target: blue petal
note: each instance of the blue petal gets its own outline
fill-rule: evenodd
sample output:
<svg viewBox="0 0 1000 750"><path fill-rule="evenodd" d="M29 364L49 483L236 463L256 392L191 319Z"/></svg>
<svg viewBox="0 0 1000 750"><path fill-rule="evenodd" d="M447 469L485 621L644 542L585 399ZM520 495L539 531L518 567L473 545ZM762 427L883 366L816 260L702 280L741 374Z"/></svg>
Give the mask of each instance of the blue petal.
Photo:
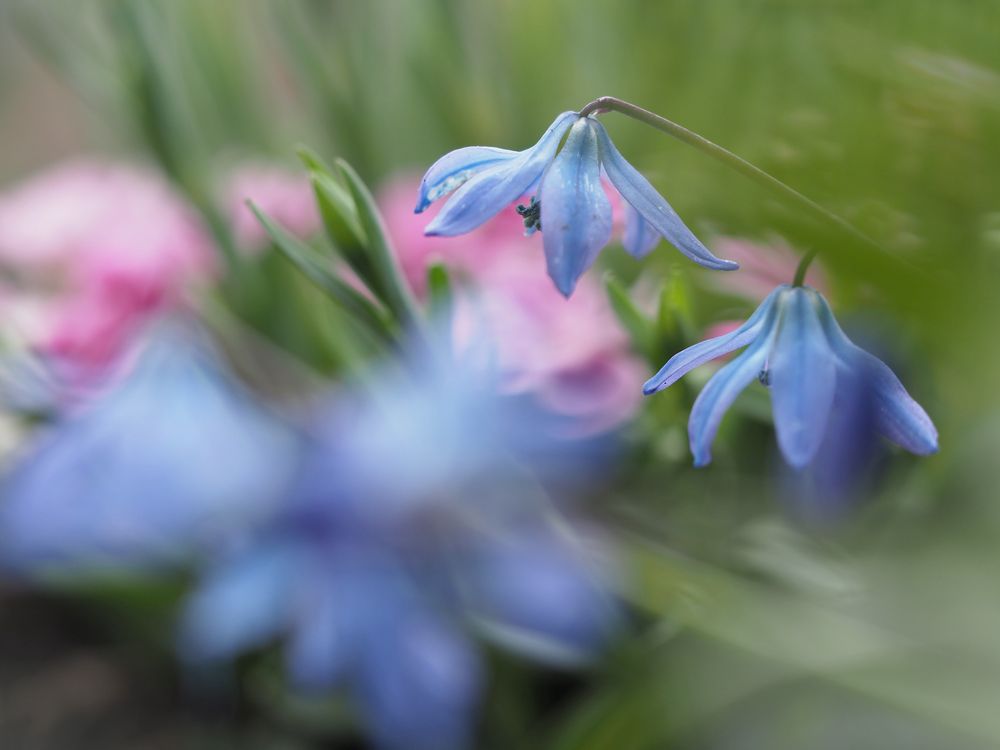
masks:
<svg viewBox="0 0 1000 750"><path fill-rule="evenodd" d="M350 663L353 652L356 647L355 603L336 585L340 582L334 579L312 589L308 600L299 602L296 630L285 650L286 664L293 683L297 688L312 690L329 688L342 678Z"/></svg>
<svg viewBox="0 0 1000 750"><path fill-rule="evenodd" d="M734 262L717 258L695 237L668 203L634 167L628 163L612 143L606 131L600 123L593 119L599 137L601 162L609 178L625 200L660 234L684 254L702 266L718 270L735 270L739 266Z"/></svg>
<svg viewBox="0 0 1000 750"><path fill-rule="evenodd" d="M622 239L622 243L627 252L637 259L643 258L653 250L660 240L660 235L636 210L631 204L626 201L624 209L625 215L625 227Z"/></svg>
<svg viewBox="0 0 1000 750"><path fill-rule="evenodd" d="M382 622L373 625L368 634L368 642L360 673L360 698L367 725L380 748L407 750L456 750L467 747L480 690L481 675L478 658L463 635L429 613L416 607L409 607L399 611L387 611Z"/></svg>
<svg viewBox="0 0 1000 750"><path fill-rule="evenodd" d="M565 112L556 119L535 145L511 158L502 159L477 171L450 197L442 209L425 229L425 236L455 236L469 232L494 216L526 193L538 180L555 155L563 135L578 115L572 112Z"/></svg>
<svg viewBox="0 0 1000 750"><path fill-rule="evenodd" d="M872 379L863 372L850 371L838 366L834 401L822 446L810 465L808 481L800 483L801 489L794 494L798 512L806 514L806 518L821 522L835 520L853 508L856 501L864 491L866 482L871 476L871 470L882 452L876 422L875 394Z"/></svg>
<svg viewBox="0 0 1000 750"><path fill-rule="evenodd" d="M798 287L791 290L781 302L782 313L780 326L770 363L772 403L778 442L785 459L795 468L802 468L814 458L824 438L836 388L836 362L818 317L817 295L813 290Z"/></svg>
<svg viewBox="0 0 1000 750"><path fill-rule="evenodd" d="M689 439L696 466L706 466L711 460L711 446L724 413L744 388L757 377L765 365L776 331L776 307L772 305L755 340L742 354L719 370L709 381L694 403L689 420Z"/></svg>
<svg viewBox="0 0 1000 750"><path fill-rule="evenodd" d="M475 174L489 167L517 157L520 152L501 148L473 146L454 150L437 160L426 172L421 182L415 213L420 213L437 199L457 189Z"/></svg>
<svg viewBox="0 0 1000 750"><path fill-rule="evenodd" d="M665 389L691 370L713 359L746 345L755 339L760 332L766 316L781 292L789 287L783 284L777 288L767 297L746 322L737 329L727 334L698 343L674 355L659 372L645 383L643 390L646 396Z"/></svg>
<svg viewBox="0 0 1000 750"><path fill-rule="evenodd" d="M365 658L367 640L386 618L386 614L408 604L416 595L412 584L393 558L368 540L359 545L363 535L358 535L352 543L340 542L335 551L326 547L310 560L311 567L304 590L307 594L297 599L295 631L286 649L286 664L295 687L314 690L329 688L352 672L359 658Z"/></svg>
<svg viewBox="0 0 1000 750"><path fill-rule="evenodd" d="M612 225L611 206L602 186L594 119L582 118L577 121L571 129L565 145L544 175L540 192L542 229L548 272L560 292L567 297L571 295L579 278L592 264L600 251L610 240Z"/></svg>
<svg viewBox="0 0 1000 750"><path fill-rule="evenodd" d="M198 659L228 658L246 649L262 645L278 635L289 621L292 586L296 580L300 558L292 548L281 544L251 550L215 571L190 598L183 619L180 640L181 649L189 658Z"/></svg>
<svg viewBox="0 0 1000 750"><path fill-rule="evenodd" d="M887 438L916 455L927 455L938 451L938 435L935 426L925 411L908 393L891 369L881 360L856 346L841 329L825 300L817 294L820 306L819 316L839 367L856 373L860 369L866 369L874 392L877 430Z"/></svg>
<svg viewBox="0 0 1000 750"><path fill-rule="evenodd" d="M468 604L474 616L481 621L486 633L505 645L542 661L559 664L571 664L587 660L605 642L617 618L616 608L611 597L587 562L557 539L536 533L505 540L482 550L468 570Z"/></svg>

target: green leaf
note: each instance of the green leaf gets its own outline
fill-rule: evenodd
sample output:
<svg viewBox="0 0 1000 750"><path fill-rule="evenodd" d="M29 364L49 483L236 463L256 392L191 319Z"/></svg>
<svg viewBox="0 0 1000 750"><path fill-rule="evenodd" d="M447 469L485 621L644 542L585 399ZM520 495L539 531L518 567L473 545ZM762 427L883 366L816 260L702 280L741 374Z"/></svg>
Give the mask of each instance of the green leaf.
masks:
<svg viewBox="0 0 1000 750"><path fill-rule="evenodd" d="M310 178L319 207L321 216L330 239L350 263L357 256L364 257L367 240L358 220L355 205L349 192L329 175L312 171Z"/></svg>
<svg viewBox="0 0 1000 750"><path fill-rule="evenodd" d="M694 338L694 333L691 321L691 308L688 281L679 269L672 272L660 293L654 327L654 359L663 359L690 344ZM658 366L663 362L653 362Z"/></svg>
<svg viewBox="0 0 1000 750"><path fill-rule="evenodd" d="M684 305L683 292L676 283L668 283L661 289L658 301L656 317L657 332L661 337L677 339L681 337L682 333L681 327L682 309Z"/></svg>
<svg viewBox="0 0 1000 750"><path fill-rule="evenodd" d="M604 280L609 299L612 309L619 321L631 337L634 349L645 357L649 358L653 355L654 337L654 329L652 323L636 306L624 285L613 274L607 273Z"/></svg>
<svg viewBox="0 0 1000 750"><path fill-rule="evenodd" d="M396 316L399 322L410 328L420 327L421 315L415 300L400 270L396 254L392 248L374 199L367 187L352 167L345 160L339 159L335 162L346 181L355 205L360 226L367 240L367 251L373 270L372 286Z"/></svg>
<svg viewBox="0 0 1000 750"><path fill-rule="evenodd" d="M329 237L355 271L362 275L361 269L357 268L357 257L364 255L364 249L367 243L365 235L358 221L357 212L354 201L346 187L333 177L333 173L326 163L314 152L304 146L297 148L297 154L310 173L310 178L323 223Z"/></svg>
<svg viewBox="0 0 1000 750"><path fill-rule="evenodd" d="M332 168L314 150L303 144L296 145L296 153L303 165L311 172L317 172L329 175L333 174Z"/></svg>
<svg viewBox="0 0 1000 750"><path fill-rule="evenodd" d="M452 283L449 271L443 264L435 263L429 266L427 270L427 283L430 315L432 320L439 323L451 319L454 302L454 295Z"/></svg>
<svg viewBox="0 0 1000 750"><path fill-rule="evenodd" d="M391 330L383 310L361 293L344 282L327 267L327 260L310 247L296 238L274 222L249 200L247 204L273 241L278 250L309 279L368 329L382 338L391 338Z"/></svg>

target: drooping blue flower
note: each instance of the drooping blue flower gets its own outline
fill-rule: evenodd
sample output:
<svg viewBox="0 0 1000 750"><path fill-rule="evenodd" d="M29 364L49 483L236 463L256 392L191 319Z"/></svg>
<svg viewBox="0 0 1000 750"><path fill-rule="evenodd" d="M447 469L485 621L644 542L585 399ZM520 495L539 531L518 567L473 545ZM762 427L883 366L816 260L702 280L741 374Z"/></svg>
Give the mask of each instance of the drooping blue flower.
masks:
<svg viewBox="0 0 1000 750"><path fill-rule="evenodd" d="M441 749L467 747L482 689L482 666L472 636L476 632L530 658L557 665L577 665L592 656L607 640L615 614L611 601L584 558L553 533L540 533L533 523L523 530L527 540L515 540L519 526L502 527L487 536L470 526L455 526L457 519L430 516L393 527L372 528L319 514L288 514L269 536L260 538L243 551L225 556L211 569L189 602L182 622L181 646L188 660L226 659L282 639L286 669L295 688L309 692L345 688L358 704L365 727L384 747Z"/></svg>
<svg viewBox="0 0 1000 750"><path fill-rule="evenodd" d="M469 147L450 152L431 166L421 182L416 212L421 212L437 199L453 193L424 232L431 236L454 236L470 232L527 193L537 191L528 207L521 207L528 233L541 228L549 274L560 291L567 296L572 294L578 279L589 268L611 237L612 210L601 181L602 171L628 205L624 246L635 258L647 255L661 235L696 263L716 270L735 270L738 264L717 258L699 241L662 196L615 148L602 124L593 116L581 117L572 111L560 114L535 145L521 152L485 147ZM559 144L565 134L567 139L560 150Z"/></svg>
<svg viewBox="0 0 1000 750"><path fill-rule="evenodd" d="M47 426L0 483L0 561L21 571L93 572L97 567L148 566L177 561L200 544L211 544L224 533L269 514L291 476L297 454L297 440L287 427L263 410L225 372L208 345L188 329L163 327L145 343L132 370L101 394Z"/></svg>
<svg viewBox="0 0 1000 750"><path fill-rule="evenodd" d="M464 747L470 734L481 687L481 665L476 652L460 625L432 597L427 584L404 559L374 538L322 524L324 518L291 518L270 537L259 538L242 553L229 555L212 568L188 603L182 623L181 647L188 660L227 659L285 637L285 665L296 689L311 692L346 686L359 708L363 724L383 747L441 749Z"/></svg>
<svg viewBox="0 0 1000 750"><path fill-rule="evenodd" d="M774 290L743 325L731 333L696 344L672 357L643 387L647 396L666 388L695 367L744 346L745 351L720 369L709 381L694 403L689 422L690 446L698 467L711 461L711 445L723 415L742 390L756 378L770 388L777 439L782 453L789 464L798 469L810 463L821 445L838 390L853 385L860 374L870 385L876 431L914 454L926 455L937 451L937 431L923 408L912 399L893 372L881 360L855 346L839 327L826 301L814 288L783 285Z"/></svg>
<svg viewBox="0 0 1000 750"><path fill-rule="evenodd" d="M293 683L306 690L347 689L378 747L445 750L469 746L482 687L482 666L471 634L478 632L531 657L557 663L576 663L592 655L607 639L616 614L612 601L587 558L562 526L556 530L551 507L533 479L517 471L518 441L530 438L537 445L537 430L510 430L503 415L506 402L475 389L462 374L437 366L370 380L367 395L351 394L348 406L338 403L317 422L287 506L266 529L220 556L190 601L182 623L181 645L189 660L222 659L283 639L285 663Z"/></svg>

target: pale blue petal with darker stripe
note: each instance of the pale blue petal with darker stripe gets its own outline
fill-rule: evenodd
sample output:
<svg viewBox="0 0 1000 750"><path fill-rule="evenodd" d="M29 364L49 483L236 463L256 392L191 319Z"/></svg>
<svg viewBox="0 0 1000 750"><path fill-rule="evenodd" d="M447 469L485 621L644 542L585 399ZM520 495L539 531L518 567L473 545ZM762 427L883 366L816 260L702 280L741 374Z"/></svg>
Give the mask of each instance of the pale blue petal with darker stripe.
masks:
<svg viewBox="0 0 1000 750"><path fill-rule="evenodd" d="M513 157L503 158L470 175L447 201L442 209L425 229L425 236L454 236L463 234L471 231L496 215L526 193L539 178L553 159L564 134L578 115L572 112L565 112L556 119L535 145Z"/></svg>
<svg viewBox="0 0 1000 750"><path fill-rule="evenodd" d="M572 294L578 279L593 263L601 249L609 242L612 229L612 210L602 184L594 122L589 119L579 119L571 129L565 145L544 175L540 192L542 232L548 272L560 292L568 297Z"/></svg>
<svg viewBox="0 0 1000 750"><path fill-rule="evenodd" d="M600 145L600 159L609 179L625 200L632 205L651 226L686 256L703 266L717 270L734 270L739 267L737 263L718 258L708 250L683 222L674 210L641 173L628 163L613 144L604 127L591 117L594 123Z"/></svg>
<svg viewBox="0 0 1000 750"><path fill-rule="evenodd" d="M724 355L748 344L756 338L761 331L766 316L777 299L788 287L783 285L774 290L754 312L749 319L733 332L697 343L673 356L660 371L646 382L643 389L646 396L666 388L693 369L711 360Z"/></svg>
<svg viewBox="0 0 1000 750"><path fill-rule="evenodd" d="M800 468L810 463L822 443L834 397L836 381L835 360L817 315L816 293L798 286L787 292L782 304L783 312L773 350L768 365L773 411L778 443L784 457L791 466Z"/></svg>
<svg viewBox="0 0 1000 750"><path fill-rule="evenodd" d="M820 302L820 319L840 368L851 370L866 368L874 394L876 412L876 427L887 439L918 455L934 454L938 449L938 433L932 421L925 411L910 395L894 373L884 362L855 345L845 334L835 319L825 300L818 295Z"/></svg>

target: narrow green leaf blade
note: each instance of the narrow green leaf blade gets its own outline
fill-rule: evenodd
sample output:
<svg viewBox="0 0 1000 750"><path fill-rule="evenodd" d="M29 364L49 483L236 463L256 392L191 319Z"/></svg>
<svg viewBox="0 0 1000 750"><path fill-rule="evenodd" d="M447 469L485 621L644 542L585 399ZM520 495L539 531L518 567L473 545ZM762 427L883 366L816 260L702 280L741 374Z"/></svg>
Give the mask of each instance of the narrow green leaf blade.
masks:
<svg viewBox="0 0 1000 750"><path fill-rule="evenodd" d="M355 256L363 255L366 242L366 237L359 223L355 203L348 189L337 180L328 166L318 154L301 145L297 150L297 154L310 173L310 179L323 223L329 237L359 275L362 269L356 267Z"/></svg>
<svg viewBox="0 0 1000 750"><path fill-rule="evenodd" d="M677 337L691 334L690 325L692 311L688 281L682 272L676 270L671 273L667 282L661 291L657 314L657 322L658 332L661 337Z"/></svg>
<svg viewBox="0 0 1000 750"><path fill-rule="evenodd" d="M333 174L332 168L314 150L303 144L299 144L296 148L296 153L302 163L311 172L317 172L329 175Z"/></svg>
<svg viewBox="0 0 1000 750"><path fill-rule="evenodd" d="M330 238L349 262L357 255L365 253L366 238L358 220L353 200L347 190L328 175L314 172L311 176L311 181L325 227Z"/></svg>
<svg viewBox="0 0 1000 750"><path fill-rule="evenodd" d="M421 315L413 295L401 273L395 253L392 248L374 199L367 187L352 167L344 160L338 159L336 163L346 181L356 207L359 223L368 243L367 249L378 284L377 290L402 324L412 328L420 326Z"/></svg>
<svg viewBox="0 0 1000 750"><path fill-rule="evenodd" d="M308 278L368 328L380 336L385 337L391 334L384 312L360 292L347 284L326 267L324 258L273 221L253 203L248 200L248 206L260 222L278 249Z"/></svg>
<svg viewBox="0 0 1000 750"><path fill-rule="evenodd" d="M609 273L604 278L605 286L612 309L621 324L630 335L635 350L648 358L652 353L654 338L654 329L652 323L636 306L624 285L613 274Z"/></svg>

